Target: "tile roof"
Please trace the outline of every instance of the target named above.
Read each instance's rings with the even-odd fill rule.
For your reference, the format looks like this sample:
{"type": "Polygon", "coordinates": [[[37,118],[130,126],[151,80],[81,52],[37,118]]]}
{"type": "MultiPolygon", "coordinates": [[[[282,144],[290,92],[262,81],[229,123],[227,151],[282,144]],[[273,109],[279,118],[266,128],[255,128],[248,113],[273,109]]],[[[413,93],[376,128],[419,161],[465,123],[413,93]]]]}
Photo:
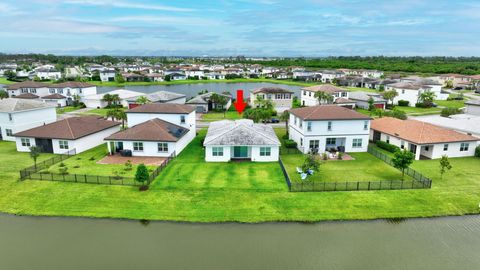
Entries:
{"type": "Polygon", "coordinates": [[[0,100],[0,112],[14,112],[30,110],[41,109],[50,108],[55,107],[55,106],[47,104],[39,100],[18,99],[12,98],[6,98],[8,99],[4,99],[0,100]]]}
{"type": "Polygon", "coordinates": [[[367,116],[350,109],[343,107],[335,105],[317,105],[319,106],[306,107],[298,108],[289,110],[291,114],[301,118],[303,120],[352,120],[363,119],[367,120],[372,119],[367,116]]]}
{"type": "Polygon", "coordinates": [[[272,127],[264,124],[256,124],[251,120],[243,119],[234,121],[228,120],[224,120],[211,123],[209,127],[204,141],[204,145],[235,145],[239,146],[256,145],[281,145],[272,127]]]}
{"type": "Polygon", "coordinates": [[[166,103],[149,103],[134,108],[127,111],[125,112],[128,113],[147,113],[170,114],[188,114],[194,111],[195,111],[195,107],[187,105],[180,104],[166,103]]]}
{"type": "Polygon", "coordinates": [[[345,92],[348,90],[332,85],[328,84],[324,84],[322,85],[318,85],[307,87],[302,88],[302,90],[305,90],[315,92],[325,92],[333,94],[339,92],[345,92]]]}
{"type": "Polygon", "coordinates": [[[39,82],[31,81],[23,81],[25,82],[21,82],[8,85],[6,87],[7,90],[17,90],[21,88],[48,88],[48,84],[43,83],[39,82]]]}
{"type": "Polygon", "coordinates": [[[337,104],[355,103],[355,101],[345,98],[337,98],[334,103],[337,104]]]}
{"type": "Polygon", "coordinates": [[[49,87],[56,88],[81,88],[94,87],[95,85],[84,82],[68,81],[66,82],[65,82],[57,84],[53,84],[49,85],[49,87]]]}
{"type": "Polygon", "coordinates": [[[480,139],[472,136],[438,126],[415,120],[404,120],[388,117],[372,120],[371,129],[394,136],[413,143],[420,144],[445,143],[451,142],[478,141],[480,139]]]}
{"type": "Polygon", "coordinates": [[[39,96],[31,93],[25,93],[15,96],[11,97],[13,98],[22,99],[39,99],[39,96]]]}
{"type": "Polygon", "coordinates": [[[189,129],[182,127],[160,119],[156,118],[139,124],[122,131],[112,134],[104,140],[115,140],[138,141],[157,141],[176,142],[186,134],[189,132],[189,129]]]}
{"type": "Polygon", "coordinates": [[[54,94],[52,94],[47,96],[43,96],[42,99],[66,99],[66,97],[60,94],[56,93],[54,94]]]}
{"type": "Polygon", "coordinates": [[[260,88],[259,88],[252,90],[252,93],[256,94],[257,93],[269,93],[273,94],[278,93],[292,93],[294,92],[283,88],[277,87],[262,87],[260,88]]]}
{"type": "Polygon", "coordinates": [[[369,97],[373,98],[374,102],[386,102],[386,100],[378,94],[374,93],[365,92],[361,91],[355,91],[349,93],[349,99],[354,100],[363,101],[367,101],[371,98],[369,97]]]}
{"type": "Polygon", "coordinates": [[[396,83],[388,84],[389,88],[390,87],[401,89],[416,90],[424,89],[428,89],[432,88],[432,87],[425,85],[420,84],[411,82],[398,82],[396,83]]]}
{"type": "Polygon", "coordinates": [[[88,116],[84,117],[76,117],[68,118],[38,127],[14,134],[17,137],[32,137],[37,138],[60,139],[73,140],[77,139],[120,125],[120,123],[93,116],[88,116]]]}

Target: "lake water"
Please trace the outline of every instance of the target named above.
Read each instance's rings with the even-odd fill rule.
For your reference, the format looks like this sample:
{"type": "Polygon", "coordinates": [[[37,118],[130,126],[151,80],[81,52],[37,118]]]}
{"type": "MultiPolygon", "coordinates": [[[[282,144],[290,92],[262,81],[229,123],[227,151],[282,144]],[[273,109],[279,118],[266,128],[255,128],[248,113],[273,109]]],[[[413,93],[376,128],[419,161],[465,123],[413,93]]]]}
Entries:
{"type": "Polygon", "coordinates": [[[82,269],[277,269],[366,269],[370,270],[409,269],[470,269],[480,269],[480,216],[474,216],[428,219],[413,219],[395,223],[385,221],[329,222],[311,224],[289,223],[245,224],[230,223],[224,224],[198,224],[163,222],[154,222],[144,225],[137,221],[100,219],[70,218],[23,217],[0,215],[0,269],[12,270],[35,269],[67,269],[71,270],[82,269]]]}
{"type": "MultiPolygon", "coordinates": [[[[247,97],[250,90],[262,87],[281,87],[289,90],[294,91],[295,95],[299,96],[301,86],[286,85],[282,84],[264,83],[199,83],[197,84],[188,84],[166,85],[133,86],[127,86],[123,87],[125,89],[136,91],[144,93],[151,93],[162,90],[167,91],[184,94],[189,98],[195,96],[202,90],[206,89],[210,92],[214,92],[221,93],[227,91],[236,96],[236,90],[240,89],[244,90],[244,96],[247,97]]],[[[113,90],[122,88],[122,87],[105,87],[101,86],[97,88],[97,93],[104,93],[113,90]]]]}

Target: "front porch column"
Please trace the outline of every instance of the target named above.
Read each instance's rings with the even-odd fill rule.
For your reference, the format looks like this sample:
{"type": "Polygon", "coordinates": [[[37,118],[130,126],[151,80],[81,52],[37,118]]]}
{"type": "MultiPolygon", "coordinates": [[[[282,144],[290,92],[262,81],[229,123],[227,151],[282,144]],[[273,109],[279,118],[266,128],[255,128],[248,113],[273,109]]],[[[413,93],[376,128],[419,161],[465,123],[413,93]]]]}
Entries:
{"type": "Polygon", "coordinates": [[[109,154],[112,155],[111,146],[111,142],[109,141],[107,141],[107,146],[109,154]]]}
{"type": "Polygon", "coordinates": [[[421,149],[422,147],[421,145],[417,145],[415,155],[415,160],[420,160],[421,149]]]}

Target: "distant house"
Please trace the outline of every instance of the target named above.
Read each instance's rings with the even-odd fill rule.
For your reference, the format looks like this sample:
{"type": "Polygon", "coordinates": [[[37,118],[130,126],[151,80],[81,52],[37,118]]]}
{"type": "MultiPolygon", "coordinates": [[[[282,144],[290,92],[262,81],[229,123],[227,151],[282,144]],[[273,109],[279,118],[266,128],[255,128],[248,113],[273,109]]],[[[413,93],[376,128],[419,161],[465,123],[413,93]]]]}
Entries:
{"type": "Polygon", "coordinates": [[[108,69],[100,71],[100,78],[102,82],[111,82],[115,81],[116,71],[113,69],[108,69]]]}
{"type": "Polygon", "coordinates": [[[64,96],[60,94],[50,94],[52,95],[45,96],[41,98],[45,103],[55,106],[59,107],[63,107],[67,106],[67,97],[64,96]]]}
{"type": "Polygon", "coordinates": [[[115,90],[101,94],[90,95],[86,96],[83,97],[82,100],[85,104],[87,108],[102,108],[107,107],[108,103],[102,100],[106,94],[114,95],[118,95],[120,99],[120,105],[124,107],[128,107],[129,105],[128,100],[135,99],[140,96],[144,96],[145,94],[138,92],[122,89],[117,89],[119,90],[115,90]]]}
{"type": "Polygon", "coordinates": [[[171,81],[182,80],[186,80],[187,78],[188,77],[184,74],[180,73],[172,73],[167,75],[169,76],[171,81]]]}
{"type": "Polygon", "coordinates": [[[373,101],[373,106],[376,108],[381,109],[385,109],[387,101],[379,94],[375,93],[359,91],[349,92],[349,99],[355,102],[356,103],[356,107],[364,109],[368,109],[369,107],[369,100],[372,99],[373,101]]]}
{"type": "Polygon", "coordinates": [[[205,75],[203,70],[195,69],[189,69],[191,70],[187,70],[186,69],[185,74],[188,78],[192,78],[196,77],[200,79],[205,75]]]}
{"type": "Polygon", "coordinates": [[[22,94],[26,94],[28,93],[33,94],[39,96],[45,96],[50,94],[49,92],[49,88],[48,84],[32,81],[23,81],[25,82],[21,82],[8,85],[5,87],[10,97],[14,97],[22,94]]]}
{"type": "Polygon", "coordinates": [[[315,98],[315,93],[320,92],[324,92],[332,96],[334,102],[339,98],[349,99],[349,92],[345,89],[337,87],[332,85],[327,84],[325,85],[318,85],[307,87],[301,88],[301,104],[304,106],[313,106],[320,105],[320,102],[316,96],[315,98]]]}
{"type": "Polygon", "coordinates": [[[344,76],[345,75],[343,72],[335,70],[324,70],[320,72],[321,76],[321,81],[324,83],[333,83],[333,81],[344,76]]]}
{"type": "MultiPolygon", "coordinates": [[[[149,102],[154,103],[168,103],[185,104],[186,100],[186,96],[185,95],[172,92],[164,91],[158,91],[156,92],[144,95],[147,98],[149,102]]],[[[137,104],[137,98],[139,97],[133,97],[135,98],[127,99],[129,109],[133,109],[141,104],[137,104]]]]}
{"type": "Polygon", "coordinates": [[[37,100],[29,100],[8,98],[6,99],[0,100],[0,140],[15,141],[13,134],[19,132],[56,121],[56,111],[54,106],[45,103],[37,100]]]}
{"type": "Polygon", "coordinates": [[[225,75],[220,73],[213,72],[211,73],[206,73],[205,76],[208,80],[221,80],[225,79],[225,75]]]}
{"type": "Polygon", "coordinates": [[[62,154],[74,148],[76,153],[80,153],[102,144],[104,138],[116,132],[120,129],[120,123],[111,121],[96,117],[87,116],[85,117],[76,117],[68,118],[48,124],[27,130],[15,133],[14,135],[16,139],[17,151],[22,152],[29,152],[31,146],[37,146],[41,148],[43,152],[49,153],[62,154]]]}
{"type": "Polygon", "coordinates": [[[35,70],[35,75],[42,80],[57,80],[61,78],[62,76],[61,72],[55,69],[42,69],[44,68],[35,70]]]}
{"type": "Polygon", "coordinates": [[[128,82],[141,82],[145,81],[145,76],[139,74],[133,73],[122,73],[122,77],[128,82]]]}
{"type": "Polygon", "coordinates": [[[435,159],[439,158],[443,155],[450,157],[462,157],[473,156],[477,145],[480,139],[475,137],[452,130],[424,122],[413,120],[403,120],[387,117],[372,120],[370,138],[373,142],[382,141],[398,146],[402,149],[406,149],[415,154],[415,159],[418,160],[422,158],[435,159]]]}
{"type": "Polygon", "coordinates": [[[323,153],[332,149],[341,152],[367,152],[370,124],[370,117],[364,115],[350,109],[334,105],[320,105],[318,106],[298,108],[290,110],[289,129],[289,137],[296,142],[299,150],[304,153],[314,152],[315,153],[323,153]]]}
{"type": "Polygon", "coordinates": [[[386,85],[386,90],[395,90],[399,95],[393,99],[394,104],[398,104],[398,101],[401,100],[409,101],[409,106],[414,107],[417,102],[419,102],[419,99],[422,93],[427,92],[433,92],[438,100],[444,100],[448,98],[448,94],[441,94],[441,88],[439,85],[429,84],[425,84],[418,82],[399,82],[395,83],[386,85]]]}
{"type": "MultiPolygon", "coordinates": [[[[73,101],[75,96],[80,97],[80,101],[84,102],[83,101],[84,97],[97,94],[97,87],[94,85],[89,83],[83,82],[67,81],[67,82],[56,84],[51,84],[47,87],[49,87],[49,91],[47,96],[50,96],[54,94],[59,94],[66,97],[67,105],[70,105],[73,101]]],[[[42,96],[42,98],[44,97],[46,96],[42,96]]]]}
{"type": "Polygon", "coordinates": [[[155,82],[159,82],[164,81],[164,75],[159,73],[149,73],[145,75],[145,76],[150,79],[148,80],[155,82]]]}
{"type": "Polygon", "coordinates": [[[279,156],[279,149],[281,144],[276,135],[272,127],[264,124],[256,124],[251,120],[243,119],[234,121],[226,120],[211,123],[209,127],[203,144],[205,147],[205,160],[208,162],[226,162],[237,159],[245,160],[249,160],[257,162],[273,162],[278,160],[279,156]]]}
{"type": "Polygon", "coordinates": [[[232,99],[230,95],[221,94],[217,93],[217,95],[225,97],[227,99],[227,103],[224,108],[223,106],[219,104],[214,103],[211,99],[211,97],[214,93],[215,92],[211,92],[203,94],[202,94],[195,97],[187,101],[186,104],[193,106],[196,108],[196,112],[201,113],[206,113],[209,111],[217,109],[224,110],[222,109],[227,109],[231,106],[232,102],[232,99]]]}
{"type": "Polygon", "coordinates": [[[293,98],[293,91],[292,91],[278,87],[262,87],[251,91],[250,96],[251,107],[257,107],[258,103],[257,101],[259,98],[272,101],[275,110],[279,113],[281,113],[286,110],[292,108],[293,98]]]}

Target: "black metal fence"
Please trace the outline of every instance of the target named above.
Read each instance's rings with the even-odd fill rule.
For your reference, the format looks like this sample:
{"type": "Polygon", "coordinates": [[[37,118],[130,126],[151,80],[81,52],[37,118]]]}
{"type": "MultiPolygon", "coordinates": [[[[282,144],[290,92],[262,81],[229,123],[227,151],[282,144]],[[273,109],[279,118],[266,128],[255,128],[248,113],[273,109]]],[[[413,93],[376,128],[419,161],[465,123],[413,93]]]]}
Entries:
{"type": "MultiPolygon", "coordinates": [[[[73,154],[67,155],[57,156],[49,160],[42,162],[42,166],[33,166],[20,171],[21,180],[27,180],[52,181],[95,184],[112,185],[137,186],[140,186],[144,184],[137,181],[136,182],[134,177],[114,176],[87,175],[85,174],[58,174],[47,172],[42,172],[42,170],[47,169],[51,166],[66,159],[73,154]]],[[[160,173],[167,165],[171,160],[175,158],[175,153],[173,153],[168,157],[157,167],[153,171],[150,175],[146,184],[148,185],[156,179],[160,173]]]]}
{"type": "Polygon", "coordinates": [[[20,179],[22,180],[26,178],[30,177],[30,175],[36,173],[40,171],[48,168],[53,165],[62,161],[76,154],[76,149],[72,149],[60,155],[55,156],[49,159],[39,162],[35,165],[28,167],[24,169],[20,170],[20,179]]]}
{"type": "Polygon", "coordinates": [[[291,191],[291,188],[292,184],[290,178],[288,174],[288,172],[287,172],[282,160],[281,159],[280,157],[279,160],[278,160],[283,174],[285,178],[287,185],[290,191],[291,191]]]}

